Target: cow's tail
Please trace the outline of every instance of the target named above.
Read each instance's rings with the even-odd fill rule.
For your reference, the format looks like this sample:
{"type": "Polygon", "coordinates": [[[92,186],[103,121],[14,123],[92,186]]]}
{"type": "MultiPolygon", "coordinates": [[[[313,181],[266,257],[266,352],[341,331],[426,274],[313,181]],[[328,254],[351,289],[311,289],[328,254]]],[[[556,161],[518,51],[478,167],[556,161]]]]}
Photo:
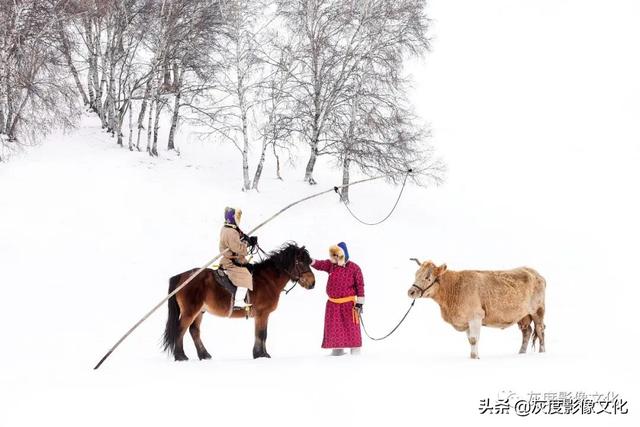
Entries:
{"type": "Polygon", "coordinates": [[[532,349],[536,350],[535,347],[536,341],[540,341],[541,337],[538,333],[539,329],[544,334],[545,325],[544,322],[544,307],[539,307],[536,313],[536,317],[534,319],[534,325],[532,339],[532,349]]]}
{"type": "MultiPolygon", "coordinates": [[[[175,347],[179,332],[180,318],[180,309],[175,295],[168,299],[168,316],[163,337],[163,350],[168,352],[173,355],[174,353],[175,347]]],[[[170,278],[168,294],[174,291],[179,284],[181,275],[177,275],[170,278]]]]}
{"type": "Polygon", "coordinates": [[[540,303],[533,318],[534,325],[532,337],[532,349],[536,350],[535,349],[536,341],[540,342],[541,337],[537,331],[541,331],[544,335],[545,324],[544,326],[545,303],[546,281],[536,270],[532,270],[536,277],[539,283],[540,293],[541,291],[540,299],[540,303]]]}

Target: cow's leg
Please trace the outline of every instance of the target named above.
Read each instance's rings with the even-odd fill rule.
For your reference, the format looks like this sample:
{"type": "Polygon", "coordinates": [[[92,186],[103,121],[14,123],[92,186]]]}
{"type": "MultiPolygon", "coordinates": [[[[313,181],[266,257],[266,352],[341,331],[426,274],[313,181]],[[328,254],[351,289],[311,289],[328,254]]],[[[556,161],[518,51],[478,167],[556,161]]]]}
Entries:
{"type": "Polygon", "coordinates": [[[482,327],[482,320],[479,316],[469,321],[467,332],[468,340],[471,347],[471,352],[470,357],[473,359],[479,359],[478,352],[478,347],[481,325],[482,327]]]}
{"type": "Polygon", "coordinates": [[[517,323],[522,333],[522,344],[519,353],[526,353],[526,351],[532,332],[531,324],[532,320],[531,316],[527,315],[517,323]]]}
{"type": "Polygon", "coordinates": [[[544,319],[544,309],[545,308],[541,307],[537,309],[536,313],[531,316],[533,320],[535,326],[534,333],[533,344],[535,347],[535,340],[538,339],[539,341],[539,352],[545,352],[545,339],[544,332],[545,328],[544,319]]]}

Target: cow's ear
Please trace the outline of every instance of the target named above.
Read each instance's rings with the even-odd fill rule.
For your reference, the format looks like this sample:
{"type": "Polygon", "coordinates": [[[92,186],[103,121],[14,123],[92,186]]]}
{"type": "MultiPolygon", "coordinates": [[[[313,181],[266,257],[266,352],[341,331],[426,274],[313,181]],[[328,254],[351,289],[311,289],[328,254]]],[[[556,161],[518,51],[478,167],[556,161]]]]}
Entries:
{"type": "Polygon", "coordinates": [[[442,265],[438,267],[438,276],[442,275],[443,273],[447,271],[447,266],[446,264],[442,264],[442,265]]]}

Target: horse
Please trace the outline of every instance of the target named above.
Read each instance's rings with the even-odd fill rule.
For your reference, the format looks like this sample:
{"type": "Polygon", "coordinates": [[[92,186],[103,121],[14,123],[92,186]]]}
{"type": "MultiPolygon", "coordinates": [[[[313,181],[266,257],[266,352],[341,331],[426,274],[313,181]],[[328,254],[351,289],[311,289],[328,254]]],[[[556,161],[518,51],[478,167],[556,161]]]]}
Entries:
{"type": "MultiPolygon", "coordinates": [[[[233,301],[229,293],[217,282],[214,270],[206,269],[193,279],[191,283],[168,300],[168,317],[163,337],[163,349],[173,355],[176,361],[188,360],[183,348],[183,338],[188,328],[195,345],[200,360],[211,358],[200,337],[200,325],[205,311],[220,317],[242,318],[248,316],[245,310],[232,310],[233,301]]],[[[315,285],[315,277],[310,268],[312,260],[304,246],[298,247],[295,243],[289,242],[272,252],[261,262],[253,265],[253,290],[247,292],[251,304],[250,315],[255,318],[255,340],[253,350],[253,358],[270,357],[266,349],[267,328],[269,316],[277,307],[281,292],[289,281],[299,283],[306,289],[313,289],[315,285]]],[[[169,294],[199,269],[195,268],[169,278],[169,294]]]]}

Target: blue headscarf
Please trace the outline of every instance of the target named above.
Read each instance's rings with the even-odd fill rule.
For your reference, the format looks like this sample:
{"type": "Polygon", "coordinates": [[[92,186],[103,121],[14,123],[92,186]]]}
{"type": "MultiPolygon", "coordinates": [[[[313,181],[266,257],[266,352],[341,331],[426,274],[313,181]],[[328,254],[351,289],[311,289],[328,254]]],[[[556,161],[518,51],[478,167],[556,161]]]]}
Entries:
{"type": "Polygon", "coordinates": [[[345,265],[349,258],[349,254],[346,243],[345,242],[341,242],[336,245],[341,248],[344,254],[345,258],[345,265]]]}

